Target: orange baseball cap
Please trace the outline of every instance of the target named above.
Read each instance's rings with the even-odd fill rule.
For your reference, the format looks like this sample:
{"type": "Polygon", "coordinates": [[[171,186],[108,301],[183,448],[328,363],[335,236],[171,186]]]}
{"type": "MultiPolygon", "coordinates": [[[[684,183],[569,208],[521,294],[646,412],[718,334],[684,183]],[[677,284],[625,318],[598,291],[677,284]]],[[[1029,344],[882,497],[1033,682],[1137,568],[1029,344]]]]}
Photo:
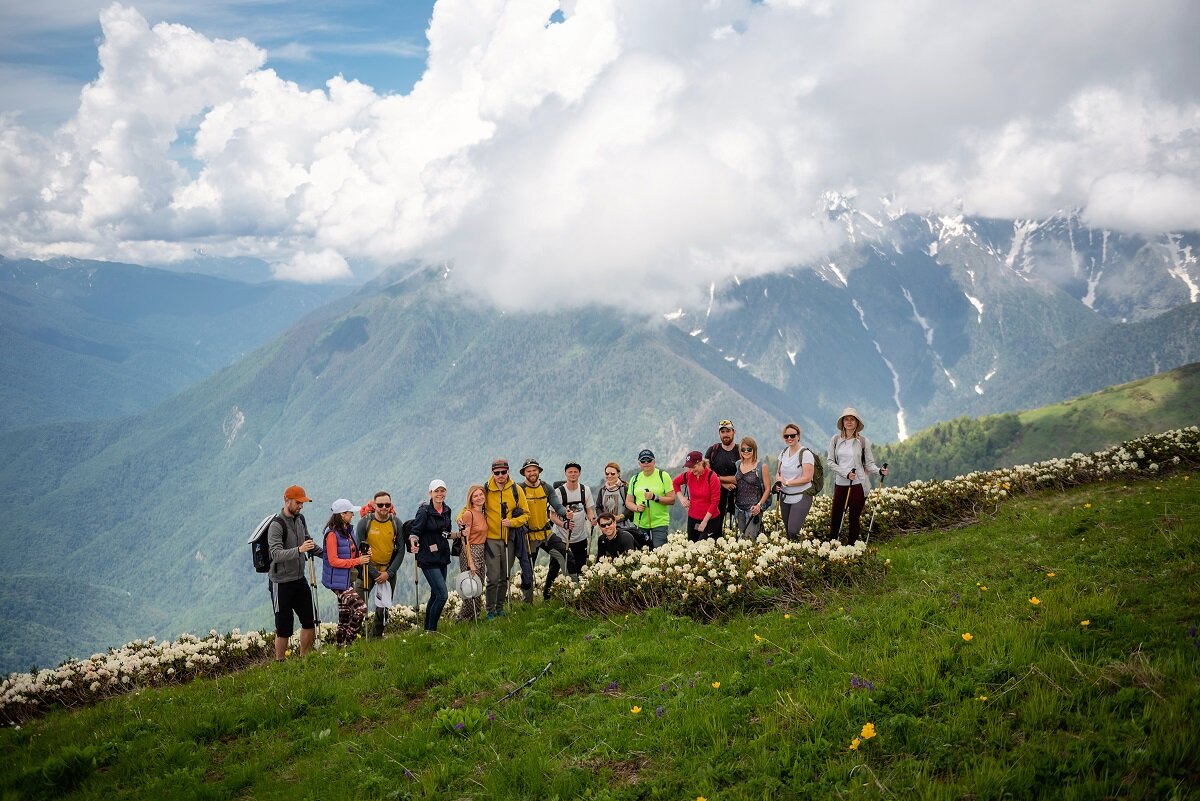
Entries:
{"type": "Polygon", "coordinates": [[[310,502],[312,499],[308,497],[304,489],[300,486],[296,485],[291,485],[285,491],[284,496],[285,500],[291,501],[310,502]]]}

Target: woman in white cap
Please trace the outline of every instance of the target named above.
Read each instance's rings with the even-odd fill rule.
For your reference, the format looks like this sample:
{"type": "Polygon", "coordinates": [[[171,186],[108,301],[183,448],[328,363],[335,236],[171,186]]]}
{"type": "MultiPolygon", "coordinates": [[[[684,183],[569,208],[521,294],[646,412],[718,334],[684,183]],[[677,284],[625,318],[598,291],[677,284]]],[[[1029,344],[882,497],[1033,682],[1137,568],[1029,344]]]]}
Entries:
{"type": "Polygon", "coordinates": [[[367,610],[365,601],[355,587],[355,576],[369,560],[368,556],[360,553],[355,541],[351,524],[356,506],[347,499],[339,499],[331,505],[331,515],[324,530],[322,584],[336,594],[338,605],[338,625],[335,637],[335,646],[340,647],[350,644],[361,634],[367,610]]]}
{"type": "Polygon", "coordinates": [[[410,551],[414,554],[430,589],[430,596],[426,606],[424,625],[425,631],[436,631],[438,621],[448,599],[447,572],[450,561],[450,546],[447,536],[451,529],[451,512],[445,501],[447,491],[446,484],[441,479],[433,479],[428,486],[429,501],[421,504],[416,513],[409,540],[410,551]]]}
{"type": "Polygon", "coordinates": [[[846,407],[837,421],[838,433],[833,436],[830,442],[827,457],[827,464],[835,474],[835,490],[832,503],[830,539],[853,543],[859,539],[861,515],[865,504],[866,493],[870,488],[869,474],[887,476],[886,468],[880,468],[874,461],[869,440],[861,433],[865,426],[854,408],[846,407]],[[844,540],[840,535],[843,517],[849,511],[849,537],[844,540]]]}

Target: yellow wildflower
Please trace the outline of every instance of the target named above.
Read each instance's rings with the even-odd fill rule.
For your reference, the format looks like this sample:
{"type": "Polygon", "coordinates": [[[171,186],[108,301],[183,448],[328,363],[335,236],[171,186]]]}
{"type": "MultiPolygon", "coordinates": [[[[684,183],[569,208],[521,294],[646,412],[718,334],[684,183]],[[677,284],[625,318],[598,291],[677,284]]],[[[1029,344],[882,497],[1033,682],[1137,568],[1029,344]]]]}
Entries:
{"type": "Polygon", "coordinates": [[[858,750],[859,746],[861,743],[861,739],[856,737],[852,740],[848,750],[858,750]]]}
{"type": "Polygon", "coordinates": [[[862,728],[860,736],[864,739],[870,739],[876,736],[876,731],[873,722],[867,722],[862,728]]]}
{"type": "Polygon", "coordinates": [[[756,642],[761,642],[763,639],[759,634],[755,633],[754,638],[756,642]]]}
{"type": "Polygon", "coordinates": [[[1092,505],[1091,503],[1085,503],[1083,506],[1083,508],[1088,509],[1090,509],[1092,505]]]}
{"type": "Polygon", "coordinates": [[[641,710],[641,706],[632,706],[631,709],[631,713],[635,715],[640,714],[641,710]]]}
{"type": "Polygon", "coordinates": [[[984,695],[977,696],[979,701],[986,701],[988,700],[988,696],[984,695]]]}
{"type": "Polygon", "coordinates": [[[1084,620],[1080,621],[1080,625],[1083,627],[1088,627],[1090,624],[1090,619],[1088,620],[1084,620]]]}
{"type": "Polygon", "coordinates": [[[973,639],[973,635],[969,632],[962,633],[962,639],[967,642],[969,642],[973,639]]]}
{"type": "Polygon", "coordinates": [[[1039,600],[1036,596],[1029,598],[1029,603],[1035,606],[1041,605],[1040,604],[1040,598],[1039,600]]]}
{"type": "Polygon", "coordinates": [[[985,585],[980,588],[983,591],[987,591],[988,589],[989,588],[985,585]]]}
{"type": "Polygon", "coordinates": [[[720,687],[720,682],[718,681],[713,681],[711,685],[713,687],[712,688],[716,689],[720,687]]]}
{"type": "Polygon", "coordinates": [[[785,613],[784,615],[784,619],[790,619],[791,617],[792,616],[788,613],[785,613]]]}
{"type": "Polygon", "coordinates": [[[1049,578],[1054,578],[1056,577],[1056,573],[1051,571],[1045,575],[1049,578]]]}

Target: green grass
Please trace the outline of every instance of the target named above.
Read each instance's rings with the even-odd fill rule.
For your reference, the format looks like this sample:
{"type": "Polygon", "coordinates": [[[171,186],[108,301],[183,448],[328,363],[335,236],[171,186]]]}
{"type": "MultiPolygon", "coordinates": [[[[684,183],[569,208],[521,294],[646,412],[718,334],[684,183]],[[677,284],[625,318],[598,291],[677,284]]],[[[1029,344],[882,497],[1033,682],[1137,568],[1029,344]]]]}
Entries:
{"type": "Polygon", "coordinates": [[[585,620],[559,605],[516,608],[510,618],[474,627],[445,626],[445,636],[407,636],[183,686],[135,694],[77,711],[60,711],[0,734],[0,751],[9,767],[0,780],[1,798],[521,798],[661,799],[864,798],[1200,798],[1200,648],[1189,628],[1198,624],[1200,513],[1194,480],[1179,475],[1133,485],[1101,484],[1009,503],[992,519],[968,528],[906,537],[881,546],[892,567],[883,583],[829,594],[820,607],[705,624],[660,613],[585,620]],[[498,700],[550,663],[549,672],[509,701],[498,700]],[[847,748],[868,721],[878,730],[855,751],[847,748]],[[852,676],[873,683],[873,689],[851,687],[852,676]]]}

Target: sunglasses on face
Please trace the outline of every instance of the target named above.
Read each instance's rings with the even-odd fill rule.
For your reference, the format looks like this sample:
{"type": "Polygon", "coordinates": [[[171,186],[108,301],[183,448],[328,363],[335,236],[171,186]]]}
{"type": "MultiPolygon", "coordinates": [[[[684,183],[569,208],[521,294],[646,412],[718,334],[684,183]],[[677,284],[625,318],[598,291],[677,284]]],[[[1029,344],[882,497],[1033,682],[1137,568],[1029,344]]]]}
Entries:
{"type": "Polygon", "coordinates": [[[798,438],[799,435],[794,433],[785,433],[783,436],[784,439],[794,439],[798,438]]]}
{"type": "Polygon", "coordinates": [[[653,459],[639,459],[639,463],[644,464],[648,464],[654,461],[653,459]]]}
{"type": "Polygon", "coordinates": [[[745,447],[741,447],[739,450],[743,453],[750,453],[754,452],[752,448],[745,447]]]}
{"type": "Polygon", "coordinates": [[[616,525],[615,522],[610,522],[606,523],[600,523],[601,528],[607,528],[612,527],[616,525]]]}
{"type": "Polygon", "coordinates": [[[493,475],[498,476],[503,475],[507,475],[509,471],[506,469],[498,469],[492,471],[493,475]]]}
{"type": "Polygon", "coordinates": [[[606,471],[605,474],[607,476],[614,476],[619,475],[615,472],[609,471],[606,471]]]}
{"type": "Polygon", "coordinates": [[[375,506],[380,509],[389,509],[393,508],[393,503],[376,503],[375,506]]]}

